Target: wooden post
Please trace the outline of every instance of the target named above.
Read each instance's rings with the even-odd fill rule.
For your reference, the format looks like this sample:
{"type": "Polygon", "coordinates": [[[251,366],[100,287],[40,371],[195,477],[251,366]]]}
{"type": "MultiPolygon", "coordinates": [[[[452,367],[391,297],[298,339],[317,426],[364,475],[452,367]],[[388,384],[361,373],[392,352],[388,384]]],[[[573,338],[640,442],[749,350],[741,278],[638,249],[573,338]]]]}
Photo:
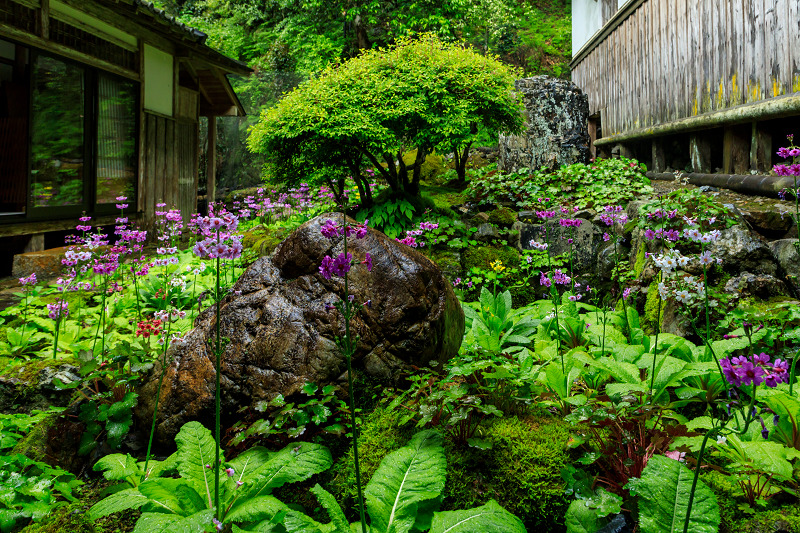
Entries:
{"type": "Polygon", "coordinates": [[[663,141],[660,139],[654,139],[651,144],[651,151],[652,155],[651,162],[651,170],[660,173],[666,171],[666,161],[663,141]]]}
{"type": "Polygon", "coordinates": [[[728,174],[747,174],[750,167],[750,153],[749,136],[743,135],[740,127],[729,127],[724,129],[723,152],[723,173],[728,174]]]}
{"type": "Polygon", "coordinates": [[[619,157],[624,158],[634,158],[634,153],[630,146],[625,144],[618,144],[619,149],[618,151],[619,157]]]}
{"type": "Polygon", "coordinates": [[[690,152],[690,157],[692,168],[695,173],[711,173],[711,146],[708,138],[702,135],[702,133],[691,134],[689,146],[690,152]]]}
{"type": "Polygon", "coordinates": [[[40,18],[39,23],[40,35],[44,40],[49,40],[49,11],[50,5],[49,0],[41,0],[41,7],[39,12],[40,18]]]}
{"type": "Polygon", "coordinates": [[[593,161],[597,156],[597,149],[594,145],[594,143],[597,139],[597,118],[589,118],[588,123],[589,145],[590,157],[593,161]]]}
{"type": "Polygon", "coordinates": [[[771,134],[767,131],[759,127],[758,122],[753,122],[751,134],[750,157],[750,169],[763,174],[768,173],[772,168],[772,141],[771,134]]]}
{"type": "Polygon", "coordinates": [[[216,193],[216,136],[217,132],[216,123],[216,117],[212,115],[208,117],[208,131],[207,164],[207,191],[206,196],[208,205],[215,201],[216,193]]]}

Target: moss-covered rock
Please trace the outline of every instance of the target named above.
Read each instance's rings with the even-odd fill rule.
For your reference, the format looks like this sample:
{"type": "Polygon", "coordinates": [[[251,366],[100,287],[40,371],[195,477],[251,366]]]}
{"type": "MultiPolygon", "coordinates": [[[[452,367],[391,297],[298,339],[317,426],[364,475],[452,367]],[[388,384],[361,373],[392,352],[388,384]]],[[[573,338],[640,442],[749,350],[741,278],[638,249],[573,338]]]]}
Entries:
{"type": "Polygon", "coordinates": [[[461,260],[461,254],[453,250],[440,250],[428,247],[420,250],[435,263],[439,266],[446,278],[452,281],[461,275],[462,271],[461,260]]]}
{"type": "MultiPolygon", "coordinates": [[[[358,441],[359,449],[359,460],[362,484],[365,487],[385,456],[405,445],[413,433],[413,428],[398,428],[400,415],[396,412],[390,412],[378,407],[365,417],[362,423],[358,441]]],[[[330,479],[327,487],[345,509],[354,509],[357,496],[352,448],[348,448],[347,452],[339,459],[329,471],[330,479]]]]}
{"type": "Polygon", "coordinates": [[[243,233],[242,245],[245,248],[253,251],[260,256],[269,255],[292,231],[286,227],[268,226],[258,226],[243,233]]]}
{"type": "Polygon", "coordinates": [[[510,228],[517,219],[517,213],[508,207],[501,207],[488,212],[488,222],[496,225],[502,228],[510,228]]]}
{"type": "Polygon", "coordinates": [[[510,417],[496,420],[483,432],[482,438],[492,443],[492,449],[483,451],[474,448],[460,449],[448,446],[448,473],[442,510],[467,509],[481,505],[494,498],[505,508],[523,521],[528,531],[544,532],[563,531],[565,513],[568,505],[560,472],[567,462],[566,445],[569,433],[567,425],[561,421],[547,417],[510,417]]]}
{"type": "Polygon", "coordinates": [[[509,246],[500,246],[481,246],[467,247],[462,256],[462,261],[465,271],[468,272],[474,267],[484,270],[491,270],[490,263],[499,259],[505,266],[519,266],[520,254],[518,250],[509,246]]]}
{"type": "MultiPolygon", "coordinates": [[[[441,510],[467,509],[485,504],[489,499],[496,499],[502,506],[522,519],[529,531],[563,531],[564,516],[568,502],[563,493],[564,488],[560,473],[568,459],[565,449],[568,436],[568,428],[564,422],[547,417],[511,417],[497,420],[483,430],[482,437],[492,443],[491,451],[457,447],[446,441],[447,474],[441,510]]],[[[365,487],[385,456],[405,445],[416,430],[412,427],[398,428],[399,414],[378,408],[364,418],[359,439],[359,453],[362,481],[365,487]]],[[[346,509],[352,509],[356,499],[355,480],[352,452],[348,450],[335,464],[330,471],[329,489],[346,509]]]]}
{"type": "Polygon", "coordinates": [[[51,428],[55,425],[57,420],[62,415],[58,414],[54,414],[49,416],[34,426],[26,436],[19,440],[12,450],[12,454],[21,454],[33,460],[48,463],[48,439],[51,428]]]}
{"type": "Polygon", "coordinates": [[[659,332],[663,327],[663,324],[667,302],[660,299],[658,288],[658,281],[654,280],[648,287],[644,310],[644,314],[641,318],[642,326],[646,333],[651,335],[655,333],[658,328],[659,332]]]}

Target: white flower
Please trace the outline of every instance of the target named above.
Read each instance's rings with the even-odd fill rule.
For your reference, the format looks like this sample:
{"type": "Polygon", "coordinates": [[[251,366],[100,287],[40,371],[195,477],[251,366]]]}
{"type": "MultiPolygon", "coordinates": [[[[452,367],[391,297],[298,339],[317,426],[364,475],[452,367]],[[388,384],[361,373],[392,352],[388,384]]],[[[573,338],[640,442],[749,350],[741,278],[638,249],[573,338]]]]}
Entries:
{"type": "Polygon", "coordinates": [[[711,264],[714,262],[714,258],[712,258],[711,253],[710,251],[704,251],[699,257],[699,258],[701,265],[706,266],[711,264]]]}
{"type": "Polygon", "coordinates": [[[722,435],[719,435],[716,441],[718,443],[716,444],[725,445],[727,442],[726,436],[722,435]]]}
{"type": "Polygon", "coordinates": [[[675,292],[675,296],[678,301],[685,304],[690,302],[691,298],[691,294],[686,290],[679,290],[675,292]]]}
{"type": "Polygon", "coordinates": [[[690,258],[682,255],[678,257],[677,261],[680,266],[684,268],[688,266],[690,262],[690,258]]]}

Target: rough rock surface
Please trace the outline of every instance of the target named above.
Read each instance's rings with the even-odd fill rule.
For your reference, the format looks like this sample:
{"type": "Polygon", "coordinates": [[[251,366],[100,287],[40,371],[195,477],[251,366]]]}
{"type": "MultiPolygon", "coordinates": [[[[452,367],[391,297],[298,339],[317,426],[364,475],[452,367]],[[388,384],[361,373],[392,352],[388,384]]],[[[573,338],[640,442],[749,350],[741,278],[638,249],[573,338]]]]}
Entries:
{"type": "Polygon", "coordinates": [[[50,363],[50,361],[43,361],[38,364],[39,368],[31,372],[23,366],[19,367],[17,375],[13,373],[6,375],[0,376],[0,412],[22,411],[27,412],[36,409],[47,409],[49,405],[64,406],[68,405],[74,389],[58,387],[58,382],[70,384],[81,380],[78,367],[67,363],[50,363]]]}
{"type": "Polygon", "coordinates": [[[740,275],[732,278],[725,284],[724,289],[726,293],[744,296],[755,296],[765,300],[775,296],[785,296],[788,294],[786,285],[780,280],[772,276],[765,274],[754,274],[747,272],[742,272],[740,275]]]}
{"type": "MultiPolygon", "coordinates": [[[[345,378],[346,363],[333,339],[344,335],[344,322],[338,310],[326,310],[324,304],[339,301],[344,292],[344,278],[323,279],[318,269],[324,255],[336,256],[344,249],[341,239],[330,241],[320,234],[320,224],[328,219],[341,219],[341,214],[326,214],[307,222],[280,244],[271,257],[262,257],[250,266],[223,301],[220,316],[221,335],[229,339],[222,356],[221,384],[223,409],[227,414],[281,394],[288,398],[308,382],[323,384],[345,378]]],[[[444,278],[439,268],[417,251],[371,229],[363,240],[348,239],[348,247],[357,262],[369,251],[374,265],[371,273],[362,265],[356,264],[349,274],[349,290],[358,302],[371,301],[352,321],[351,332],[360,337],[353,361],[354,367],[372,376],[391,379],[410,366],[436,365],[456,355],[464,330],[464,314],[449,282],[444,278]]],[[[156,438],[162,442],[169,441],[186,421],[194,420],[209,421],[213,415],[215,370],[210,345],[214,337],[215,311],[213,307],[202,312],[183,346],[171,348],[171,363],[167,370],[158,411],[156,438]]],[[[141,391],[137,415],[145,420],[152,416],[160,367],[156,367],[141,391]]]]}
{"type": "Polygon", "coordinates": [[[755,235],[746,228],[740,225],[736,225],[722,231],[719,240],[709,245],[709,249],[713,257],[722,259],[724,269],[736,273],[745,271],[757,274],[767,274],[774,277],[778,269],[769,247],[755,235]]]}
{"type": "Polygon", "coordinates": [[[34,272],[39,279],[44,279],[54,277],[61,273],[63,267],[61,260],[69,247],[60,247],[36,252],[30,252],[14,255],[12,267],[12,276],[17,278],[27,276],[34,272]]]}
{"type": "MultiPolygon", "coordinates": [[[[552,219],[547,222],[547,232],[549,236],[551,255],[568,254],[572,246],[573,260],[573,266],[576,271],[592,271],[596,269],[598,251],[603,243],[602,237],[603,233],[596,225],[589,221],[581,219],[581,226],[574,228],[568,228],[560,226],[557,219],[552,219]],[[568,240],[571,235],[573,240],[571,245],[568,240]]],[[[531,239],[541,243],[545,243],[545,226],[541,224],[529,224],[518,222],[512,228],[518,232],[518,242],[513,243],[521,250],[530,250],[534,249],[530,244],[531,239]]]]}
{"type": "Polygon", "coordinates": [[[782,239],[772,242],[769,246],[776,260],[786,276],[788,281],[796,291],[800,292],[800,256],[796,247],[797,239],[782,239]]]}
{"type": "Polygon", "coordinates": [[[526,114],[526,126],[521,135],[500,135],[499,140],[500,151],[499,168],[508,171],[513,171],[522,168],[535,168],[546,167],[552,169],[578,162],[588,163],[590,157],[589,148],[588,119],[589,110],[588,98],[576,85],[569,81],[545,76],[537,76],[516,80],[515,87],[521,94],[526,114]]]}

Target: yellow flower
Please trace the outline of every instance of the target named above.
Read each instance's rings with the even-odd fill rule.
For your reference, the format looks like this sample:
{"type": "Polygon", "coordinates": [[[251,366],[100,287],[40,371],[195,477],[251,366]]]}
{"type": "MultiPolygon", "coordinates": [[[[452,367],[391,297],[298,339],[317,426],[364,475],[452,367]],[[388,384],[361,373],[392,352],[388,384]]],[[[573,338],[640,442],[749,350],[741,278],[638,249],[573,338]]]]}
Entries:
{"type": "Polygon", "coordinates": [[[499,260],[499,259],[495,261],[490,263],[491,268],[496,272],[499,273],[505,268],[501,260],[499,260]]]}

